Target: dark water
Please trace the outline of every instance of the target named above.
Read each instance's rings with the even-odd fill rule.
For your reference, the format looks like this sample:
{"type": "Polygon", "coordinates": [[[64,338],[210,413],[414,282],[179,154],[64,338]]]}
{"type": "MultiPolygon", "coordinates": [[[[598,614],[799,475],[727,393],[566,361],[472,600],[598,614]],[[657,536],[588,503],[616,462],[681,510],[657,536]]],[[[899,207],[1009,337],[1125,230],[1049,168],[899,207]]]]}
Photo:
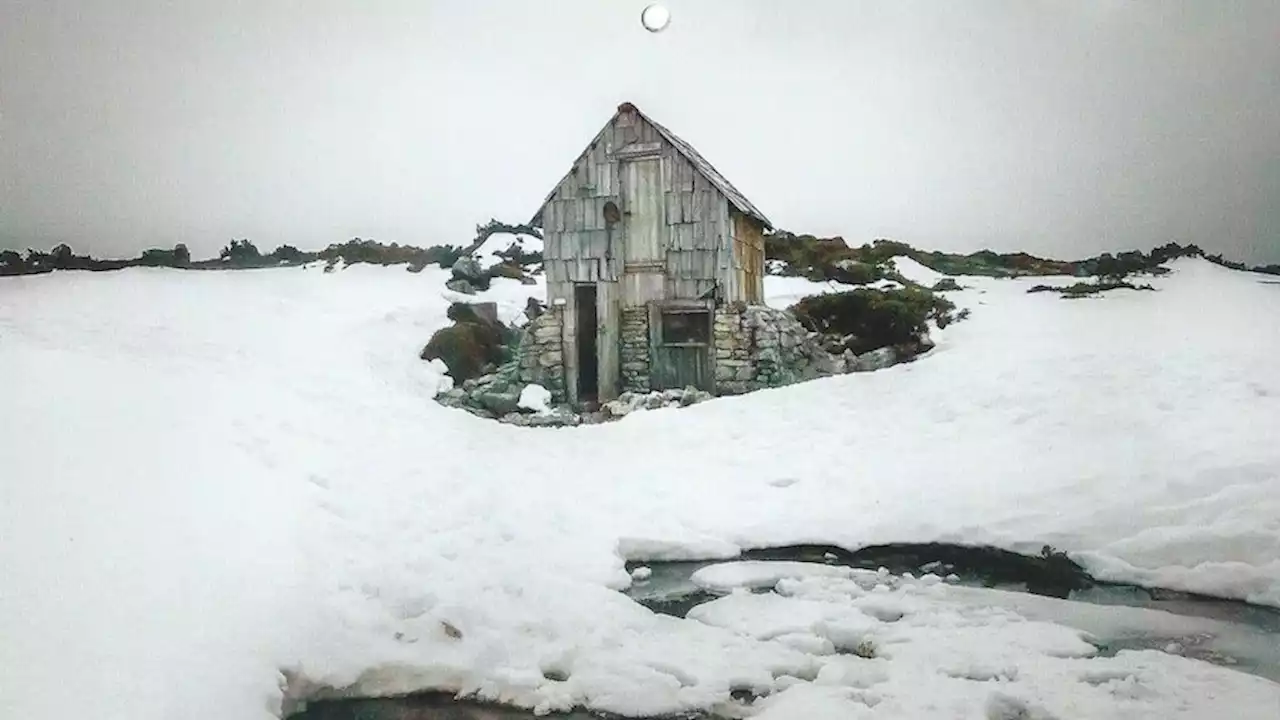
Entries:
{"type": "MultiPolygon", "coordinates": [[[[874,570],[883,567],[895,574],[954,576],[955,584],[1020,592],[1098,605],[1146,608],[1188,617],[1231,623],[1232,638],[1162,637],[1132,634],[1098,640],[1099,653],[1107,656],[1126,649],[1152,649],[1170,651],[1280,681],[1280,611],[1246,604],[1176,592],[1097,582],[1066,557],[1047,548],[1038,556],[1025,556],[992,548],[929,544],[895,544],[850,551],[835,547],[812,545],[752,550],[743,553],[742,560],[815,562],[874,570]]],[[[448,694],[430,693],[410,697],[310,702],[304,711],[291,716],[297,720],[533,720],[533,713],[508,708],[458,701],[448,694]]],[[[683,618],[691,608],[719,596],[695,585],[690,578],[697,569],[726,561],[630,563],[629,572],[643,564],[653,574],[629,588],[627,595],[655,612],[683,618]]],[[[581,712],[546,716],[566,720],[594,720],[603,716],[581,712]]]]}
{"type": "MultiPolygon", "coordinates": [[[[311,703],[305,712],[291,716],[296,719],[315,720],[529,720],[535,717],[531,712],[483,704],[457,701],[449,694],[431,693],[400,698],[361,699],[355,700],[329,700],[311,703]]],[[[563,720],[598,720],[598,716],[581,712],[569,714],[554,714],[543,717],[559,718],[563,720]]]]}

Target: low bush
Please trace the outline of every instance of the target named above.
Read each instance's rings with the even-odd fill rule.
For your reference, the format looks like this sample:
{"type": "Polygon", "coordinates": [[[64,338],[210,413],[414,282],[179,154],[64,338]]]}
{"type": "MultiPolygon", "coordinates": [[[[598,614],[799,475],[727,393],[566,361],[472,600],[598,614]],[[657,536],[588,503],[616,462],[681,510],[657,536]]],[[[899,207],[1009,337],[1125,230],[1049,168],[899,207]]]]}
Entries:
{"type": "Polygon", "coordinates": [[[1041,285],[1034,286],[1026,292],[1031,293],[1056,292],[1064,298],[1079,298],[1120,289],[1147,291],[1152,291],[1156,289],[1150,285],[1135,285],[1125,281],[1113,281],[1085,282],[1078,282],[1072,285],[1059,287],[1055,286],[1041,285]]]}
{"type": "Polygon", "coordinates": [[[464,303],[455,303],[449,307],[448,316],[455,324],[435,332],[420,354],[421,360],[441,359],[448,368],[450,377],[459,385],[468,380],[479,377],[509,359],[513,333],[500,323],[479,316],[472,307],[464,303]]]}
{"type": "Polygon", "coordinates": [[[859,288],[843,292],[810,296],[803,299],[791,308],[799,321],[809,330],[837,340],[843,348],[859,354],[884,347],[905,347],[914,345],[920,335],[926,332],[931,319],[943,328],[954,320],[954,303],[925,289],[916,286],[885,290],[859,288]]]}

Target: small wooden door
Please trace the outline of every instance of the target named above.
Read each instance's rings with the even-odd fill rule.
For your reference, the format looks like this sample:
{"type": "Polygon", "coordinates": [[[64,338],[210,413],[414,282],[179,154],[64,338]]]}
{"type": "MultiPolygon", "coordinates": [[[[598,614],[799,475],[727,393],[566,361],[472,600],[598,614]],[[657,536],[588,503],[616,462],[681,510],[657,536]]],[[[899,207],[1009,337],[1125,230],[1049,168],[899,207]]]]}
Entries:
{"type": "Polygon", "coordinates": [[[624,260],[627,265],[665,264],[665,206],[661,175],[661,157],[654,156],[628,160],[621,163],[625,243],[624,260]]]}
{"type": "Polygon", "coordinates": [[[715,374],[713,332],[713,310],[709,303],[682,303],[678,304],[650,303],[650,383],[654,390],[681,389],[690,386],[713,393],[715,374]]]}

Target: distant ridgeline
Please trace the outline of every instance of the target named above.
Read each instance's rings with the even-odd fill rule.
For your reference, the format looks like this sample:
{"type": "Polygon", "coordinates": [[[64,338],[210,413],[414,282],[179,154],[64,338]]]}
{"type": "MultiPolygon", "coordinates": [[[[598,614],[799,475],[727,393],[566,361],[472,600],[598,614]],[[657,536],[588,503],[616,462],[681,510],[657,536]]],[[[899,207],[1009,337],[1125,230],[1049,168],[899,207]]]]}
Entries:
{"type": "MultiPolygon", "coordinates": [[[[906,256],[942,274],[1006,277],[1055,275],[1117,277],[1133,274],[1161,272],[1160,265],[1175,258],[1195,256],[1232,269],[1280,275],[1280,263],[1256,267],[1225,259],[1219,254],[1208,254],[1196,245],[1167,244],[1145,253],[1136,250],[1115,254],[1105,253],[1085,260],[1065,261],[1042,258],[1025,253],[998,253],[988,250],[962,254],[922,251],[903,243],[884,239],[852,248],[840,237],[824,238],[778,230],[765,235],[766,253],[773,274],[802,276],[812,280],[864,284],[893,276],[885,261],[896,256],[906,256]]],[[[109,271],[132,267],[163,267],[197,270],[284,267],[324,261],[329,269],[341,262],[347,264],[406,265],[409,272],[419,272],[432,263],[447,270],[461,257],[471,254],[493,234],[504,233],[541,236],[539,229],[528,225],[510,225],[493,220],[476,228],[476,238],[467,246],[439,245],[425,248],[394,243],[388,245],[358,238],[317,251],[303,251],[291,245],[281,245],[265,255],[248,239],[232,240],[215,258],[193,261],[185,243],[169,249],[149,249],[132,259],[100,259],[76,254],[68,244],[60,244],[47,253],[29,249],[23,254],[10,250],[0,251],[0,276],[41,274],[59,270],[109,271]]],[[[505,259],[512,265],[524,266],[541,262],[540,252],[524,254],[512,249],[516,255],[505,259]]]]}
{"type": "Polygon", "coordinates": [[[1196,245],[1167,244],[1145,253],[1135,250],[1116,254],[1106,253],[1083,260],[1065,261],[1041,258],[1025,253],[1001,253],[985,250],[963,255],[919,250],[901,242],[881,240],[851,248],[842,237],[823,238],[778,231],[766,236],[766,258],[774,263],[774,274],[802,276],[814,281],[831,281],[852,284],[863,284],[887,278],[894,279],[885,262],[894,256],[905,256],[944,275],[1001,277],[1039,276],[1120,277],[1140,273],[1161,274],[1163,263],[1182,257],[1201,257],[1208,261],[1233,269],[1280,275],[1280,264],[1253,267],[1206,253],[1196,245]]]}

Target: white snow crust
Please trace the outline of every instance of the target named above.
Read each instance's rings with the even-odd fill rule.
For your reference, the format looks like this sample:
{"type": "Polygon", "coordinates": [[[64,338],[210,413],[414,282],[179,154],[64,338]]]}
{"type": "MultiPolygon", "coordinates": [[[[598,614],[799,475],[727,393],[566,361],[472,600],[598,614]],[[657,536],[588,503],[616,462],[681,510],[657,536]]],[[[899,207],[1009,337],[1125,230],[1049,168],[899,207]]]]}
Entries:
{"type": "MultiPolygon", "coordinates": [[[[545,711],[575,706],[636,716],[725,707],[734,688],[757,689],[756,718],[1160,718],[1280,717],[1280,685],[1159,650],[1096,657],[1086,635],[1119,623],[1157,622],[921,581],[745,568],[703,572],[702,580],[730,593],[682,619],[655,615],[616,591],[632,583],[626,560],[733,558],[741,547],[807,543],[967,542],[1033,553],[1051,543],[1101,578],[1204,593],[1280,607],[1280,324],[1280,291],[1257,276],[1182,259],[1148,291],[1072,301],[1024,291],[1039,280],[966,279],[950,298],[973,315],[937,334],[938,347],[917,362],[587,427],[547,431],[498,425],[430,400],[448,381],[417,350],[446,321],[445,271],[368,267],[211,272],[140,269],[0,278],[0,669],[0,718],[268,718],[280,713],[285,676],[360,694],[442,689],[545,711]],[[773,581],[776,592],[752,595],[734,587],[773,581]]],[[[540,287],[500,279],[485,294],[509,320],[540,287]]],[[[824,288],[769,276],[765,289],[775,307],[824,288]]]]}

